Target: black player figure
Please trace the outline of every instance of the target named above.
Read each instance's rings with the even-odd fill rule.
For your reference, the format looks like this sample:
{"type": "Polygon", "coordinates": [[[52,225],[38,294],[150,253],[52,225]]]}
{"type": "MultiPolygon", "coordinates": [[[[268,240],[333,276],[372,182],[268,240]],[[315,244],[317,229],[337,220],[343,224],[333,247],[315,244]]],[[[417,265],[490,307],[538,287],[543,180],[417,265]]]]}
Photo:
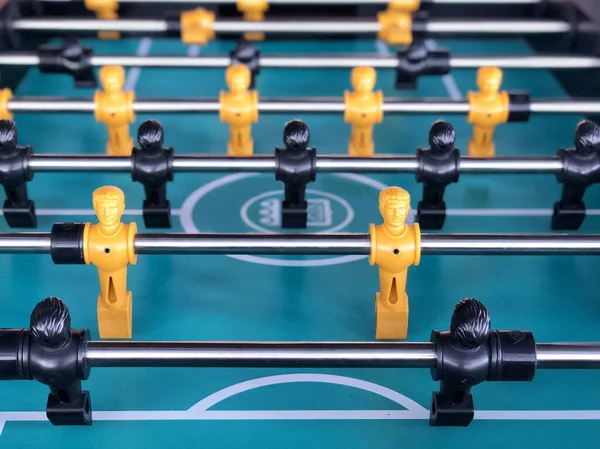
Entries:
{"type": "Polygon", "coordinates": [[[442,229],[446,215],[446,205],[444,201],[444,195],[446,186],[451,183],[457,182],[459,177],[459,163],[460,157],[459,150],[454,147],[455,139],[455,131],[451,124],[444,121],[437,121],[430,127],[429,138],[430,149],[417,149],[417,157],[419,167],[416,173],[416,180],[423,183],[423,199],[418,203],[417,216],[417,221],[422,229],[442,229]]]}
{"type": "Polygon", "coordinates": [[[474,404],[470,388],[486,380],[488,356],[489,349],[486,344],[490,334],[490,314],[483,304],[473,298],[467,298],[457,304],[453,313],[451,320],[450,330],[442,333],[440,343],[452,348],[453,355],[457,353],[459,361],[456,366],[449,367],[448,372],[441,373],[436,369],[432,370],[434,380],[440,380],[440,390],[432,395],[432,401],[430,409],[430,424],[436,426],[466,426],[472,421],[474,413],[474,404]],[[464,372],[465,367],[470,371],[464,372]]]}
{"type": "Polygon", "coordinates": [[[31,338],[29,346],[29,375],[34,379],[50,387],[46,411],[49,421],[55,425],[92,425],[92,410],[89,392],[82,390],[81,380],[86,380],[89,376],[89,367],[81,360],[81,349],[89,339],[89,332],[85,330],[72,330],[70,313],[66,306],[58,297],[48,297],[36,305],[30,317],[30,330],[31,338]]]}
{"type": "Polygon", "coordinates": [[[588,120],[583,120],[578,124],[575,135],[575,148],[558,150],[557,155],[563,162],[563,169],[557,176],[558,181],[563,184],[561,200],[555,204],[552,219],[552,230],[576,230],[581,226],[586,214],[585,206],[583,199],[587,187],[600,182],[600,126],[588,120]]]}
{"type": "Polygon", "coordinates": [[[307,210],[308,206],[305,196],[307,183],[314,181],[316,176],[316,149],[308,148],[310,136],[309,127],[302,120],[292,120],[285,125],[283,136],[285,149],[275,148],[276,169],[275,170],[276,180],[283,182],[285,194],[282,204],[282,228],[307,228],[307,210]]]}
{"type": "Polygon", "coordinates": [[[146,198],[143,203],[143,213],[145,226],[151,228],[171,228],[171,211],[170,202],[167,198],[167,188],[166,183],[173,180],[172,157],[172,149],[163,149],[164,137],[164,130],[161,124],[155,120],[149,120],[142,123],[138,130],[138,138],[139,148],[134,148],[132,154],[133,167],[132,174],[133,180],[143,184],[146,198]]]}
{"type": "Polygon", "coordinates": [[[33,172],[29,167],[29,160],[33,152],[32,148],[18,146],[18,131],[14,123],[9,120],[0,120],[0,182],[3,186],[6,194],[6,199],[4,203],[4,215],[10,227],[32,228],[37,226],[34,203],[29,199],[27,191],[27,182],[32,180],[33,172]]]}

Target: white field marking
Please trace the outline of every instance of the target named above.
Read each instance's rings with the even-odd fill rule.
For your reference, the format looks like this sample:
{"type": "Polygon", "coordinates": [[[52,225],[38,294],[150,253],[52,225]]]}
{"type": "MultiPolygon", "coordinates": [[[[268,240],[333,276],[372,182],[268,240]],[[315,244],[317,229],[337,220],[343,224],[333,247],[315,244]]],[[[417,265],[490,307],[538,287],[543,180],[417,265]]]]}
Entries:
{"type": "Polygon", "coordinates": [[[385,41],[378,39],[375,42],[375,46],[376,50],[379,55],[386,56],[390,54],[391,53],[387,44],[385,41]]]}
{"type": "Polygon", "coordinates": [[[199,45],[190,45],[188,49],[187,54],[190,57],[196,57],[200,55],[201,50],[199,45]]]}
{"type": "Polygon", "coordinates": [[[284,375],[277,375],[254,379],[236,384],[211,394],[188,409],[188,412],[206,411],[223,401],[244,392],[267,386],[294,383],[320,383],[347,386],[373,393],[382,397],[386,398],[410,411],[427,411],[421,405],[401,394],[386,387],[370,382],[344,376],[324,374],[286,374],[284,375]]]}
{"type": "MultiPolygon", "coordinates": [[[[260,173],[235,173],[217,179],[202,186],[190,194],[184,201],[180,209],[180,221],[183,228],[186,233],[199,233],[201,232],[195,224],[193,220],[193,211],[198,202],[205,196],[216,189],[240,180],[258,176],[260,173]]],[[[353,262],[367,258],[369,256],[342,256],[314,259],[297,260],[291,259],[281,259],[250,255],[227,255],[227,257],[248,262],[270,266],[303,267],[327,266],[353,262]]],[[[380,182],[362,175],[354,174],[334,174],[333,176],[354,181],[372,187],[378,191],[388,187],[380,182]]]]}
{"type": "MultiPolygon", "coordinates": [[[[216,392],[199,401],[187,410],[129,411],[95,411],[93,417],[94,421],[147,421],[228,420],[424,420],[429,419],[429,413],[427,409],[406,396],[386,387],[370,382],[349,377],[323,374],[306,374],[302,373],[270,376],[251,380],[232,385],[216,392]],[[346,386],[370,392],[387,399],[405,408],[404,410],[260,410],[212,411],[208,409],[238,394],[267,386],[294,383],[314,383],[312,382],[346,386]]],[[[474,420],[600,420],[600,410],[475,410],[474,420]]],[[[29,422],[36,421],[48,421],[45,412],[0,412],[0,435],[5,423],[11,421],[29,422]]]]}
{"type": "MultiPolygon", "coordinates": [[[[124,88],[124,91],[133,91],[135,88],[139,79],[141,72],[141,67],[133,67],[128,72],[124,88]]],[[[145,37],[140,42],[136,51],[136,56],[148,56],[152,43],[152,39],[145,37]]]]}
{"type": "MultiPolygon", "coordinates": [[[[464,99],[460,91],[452,74],[450,73],[442,76],[442,81],[448,93],[449,97],[453,100],[458,101],[464,99]]],[[[433,50],[437,49],[437,45],[435,41],[431,39],[428,39],[424,42],[428,49],[433,50]]]]}

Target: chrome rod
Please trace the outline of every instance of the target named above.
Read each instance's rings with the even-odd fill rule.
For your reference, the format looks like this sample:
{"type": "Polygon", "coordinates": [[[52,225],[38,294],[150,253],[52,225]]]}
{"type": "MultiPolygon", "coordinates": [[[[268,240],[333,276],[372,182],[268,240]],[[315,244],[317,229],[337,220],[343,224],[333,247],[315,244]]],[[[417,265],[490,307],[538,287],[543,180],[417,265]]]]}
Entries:
{"type": "MultiPolygon", "coordinates": [[[[596,57],[557,55],[538,56],[518,55],[494,56],[482,56],[475,55],[450,57],[449,63],[451,68],[478,68],[484,66],[494,66],[506,69],[567,69],[600,68],[600,58],[596,57]]],[[[381,56],[369,54],[335,55],[321,55],[296,55],[292,56],[276,55],[261,55],[259,62],[261,68],[352,68],[360,66],[367,66],[379,69],[394,69],[398,67],[398,58],[394,56],[381,56]]],[[[90,65],[98,67],[109,65],[117,65],[125,67],[178,68],[224,68],[231,65],[231,57],[206,55],[194,56],[181,56],[159,55],[148,56],[128,55],[98,55],[90,57],[90,65]]],[[[35,53],[12,52],[0,54],[0,65],[36,66],[40,64],[40,57],[35,53]]]]}
{"type": "Polygon", "coordinates": [[[251,255],[263,254],[278,255],[369,255],[371,244],[368,234],[182,234],[175,234],[137,234],[134,243],[136,254],[192,254],[251,255]]]}
{"type": "MultiPolygon", "coordinates": [[[[134,240],[136,254],[196,254],[200,255],[255,254],[288,255],[368,255],[372,249],[369,234],[233,234],[137,233],[134,240]]],[[[421,234],[421,255],[600,255],[600,235],[554,234],[421,234]]],[[[0,253],[49,253],[51,246],[51,233],[0,233],[0,253]]]]}
{"type": "MultiPolygon", "coordinates": [[[[433,344],[428,342],[358,343],[321,342],[299,343],[273,342],[264,343],[244,342],[141,342],[119,341],[90,341],[85,348],[85,360],[90,367],[192,367],[305,368],[343,367],[348,368],[433,368],[437,362],[437,356],[433,344]]],[[[600,343],[543,343],[536,345],[537,369],[600,369],[600,343]]]]}
{"type": "Polygon", "coordinates": [[[544,369],[596,369],[600,368],[600,353],[599,351],[600,345],[595,343],[548,343],[544,344],[537,344],[537,367],[544,369]]]}
{"type": "Polygon", "coordinates": [[[560,255],[595,255],[600,254],[600,235],[539,234],[423,234],[421,240],[421,254],[426,255],[560,255]]]}
{"type": "MultiPolygon", "coordinates": [[[[36,154],[29,159],[29,168],[36,172],[102,172],[127,173],[132,170],[131,157],[87,156],[36,154]]],[[[275,157],[269,156],[256,156],[245,158],[205,155],[188,155],[184,156],[174,155],[172,165],[175,172],[204,173],[243,172],[274,172],[276,165],[275,157]]],[[[317,172],[324,173],[415,173],[419,166],[419,162],[415,156],[378,156],[371,158],[354,158],[343,156],[318,156],[316,163],[317,172]]],[[[543,173],[554,174],[560,172],[564,166],[559,158],[495,158],[485,159],[462,157],[459,163],[459,173],[492,174],[522,173],[533,174],[543,173]]]]}
{"type": "Polygon", "coordinates": [[[485,66],[492,66],[507,69],[571,69],[594,68],[600,68],[600,58],[596,57],[591,57],[560,55],[532,55],[482,56],[475,55],[473,56],[455,56],[451,57],[449,63],[451,68],[477,68],[485,66]]]}
{"type": "Polygon", "coordinates": [[[327,367],[348,367],[429,368],[434,365],[436,358],[432,343],[269,343],[153,342],[116,342],[97,341],[88,343],[85,353],[86,360],[90,366],[116,367],[284,367],[306,368],[327,367]]]}
{"type": "MultiPolygon", "coordinates": [[[[295,21],[291,20],[279,21],[272,20],[257,22],[238,20],[216,20],[212,25],[212,30],[217,33],[233,33],[256,32],[289,34],[312,33],[374,34],[380,32],[381,25],[375,21],[345,19],[332,21],[320,20],[295,21]]],[[[140,33],[162,33],[168,31],[168,24],[165,20],[143,19],[125,19],[109,20],[78,18],[29,18],[12,20],[11,28],[18,31],[90,32],[105,31],[114,31],[140,33]]],[[[423,29],[430,34],[444,33],[461,34],[533,34],[566,33],[571,31],[572,25],[567,21],[535,20],[434,20],[425,22],[423,29]]],[[[596,26],[589,24],[580,24],[579,28],[586,31],[594,31],[596,26]]]]}
{"type": "MultiPolygon", "coordinates": [[[[269,0],[270,4],[291,5],[317,4],[340,5],[355,4],[378,5],[387,5],[390,0],[269,0]]],[[[538,4],[545,0],[421,0],[425,4],[472,4],[490,5],[538,4]]],[[[236,4],[237,0],[120,0],[120,3],[165,3],[204,4],[236,4]]],[[[64,3],[73,2],[80,2],[83,0],[38,0],[44,2],[64,3]]]]}
{"type": "Polygon", "coordinates": [[[45,232],[33,233],[0,233],[0,254],[46,254],[50,252],[51,242],[50,233],[45,232]]]}
{"type": "MultiPolygon", "coordinates": [[[[342,113],[346,110],[343,98],[334,98],[310,97],[301,99],[268,99],[260,100],[257,107],[260,113],[342,113]]],[[[471,108],[467,101],[440,100],[403,100],[395,98],[387,98],[382,107],[384,113],[389,114],[467,114],[471,108]]],[[[94,112],[96,107],[92,100],[82,99],[71,99],[48,97],[15,97],[8,102],[8,107],[11,112],[94,112]]],[[[217,100],[207,99],[171,99],[167,100],[136,100],[133,104],[134,111],[138,113],[215,113],[220,111],[221,106],[217,100]]],[[[530,109],[532,113],[572,113],[583,114],[600,113],[600,101],[581,99],[576,100],[538,100],[531,102],[530,109]]]]}

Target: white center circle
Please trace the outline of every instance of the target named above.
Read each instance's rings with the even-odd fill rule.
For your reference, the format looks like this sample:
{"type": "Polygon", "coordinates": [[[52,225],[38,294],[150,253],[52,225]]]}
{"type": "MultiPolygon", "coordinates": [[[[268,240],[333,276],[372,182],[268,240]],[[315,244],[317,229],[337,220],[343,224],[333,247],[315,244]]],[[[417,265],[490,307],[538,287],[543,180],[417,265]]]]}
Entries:
{"type": "MultiPolygon", "coordinates": [[[[258,176],[260,173],[238,173],[225,176],[208,183],[194,191],[186,198],[181,207],[179,216],[182,227],[186,233],[192,234],[201,232],[193,221],[193,211],[200,200],[207,195],[220,187],[245,179],[258,176]]],[[[305,260],[292,260],[250,255],[227,255],[227,257],[248,262],[265,265],[288,267],[312,267],[333,265],[347,263],[363,259],[367,257],[362,255],[351,255],[305,260]]],[[[353,181],[369,186],[379,191],[385,189],[387,185],[362,175],[352,174],[332,174],[334,176],[353,181]]],[[[336,228],[341,229],[338,224],[336,228]]]]}

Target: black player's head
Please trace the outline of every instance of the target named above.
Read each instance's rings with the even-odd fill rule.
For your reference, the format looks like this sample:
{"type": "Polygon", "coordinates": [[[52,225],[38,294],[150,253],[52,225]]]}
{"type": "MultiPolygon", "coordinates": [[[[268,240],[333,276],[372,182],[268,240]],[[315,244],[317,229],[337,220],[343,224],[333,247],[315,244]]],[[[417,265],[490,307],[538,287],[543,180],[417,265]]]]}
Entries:
{"type": "Polygon", "coordinates": [[[302,152],[309,146],[310,131],[307,125],[302,120],[293,120],[285,124],[283,136],[284,143],[287,150],[293,152],[302,152]]]}
{"type": "Polygon", "coordinates": [[[138,142],[141,148],[153,148],[161,149],[164,142],[164,130],[162,126],[158,121],[154,120],[148,120],[143,122],[138,129],[138,142]]]}
{"type": "Polygon", "coordinates": [[[69,311],[66,305],[58,297],[48,297],[37,304],[32,313],[30,319],[30,327],[33,338],[48,348],[59,348],[69,341],[71,334],[71,319],[69,311]]]}
{"type": "Polygon", "coordinates": [[[452,150],[454,148],[455,140],[455,131],[452,125],[444,121],[441,120],[434,122],[430,129],[429,136],[429,144],[432,150],[442,151],[443,152],[452,150]]]}
{"type": "Polygon", "coordinates": [[[464,349],[473,349],[482,345],[485,341],[490,331],[490,316],[488,311],[482,303],[472,298],[466,298],[459,302],[455,307],[451,320],[450,331],[452,335],[454,344],[458,347],[464,349]]]}
{"type": "Polygon", "coordinates": [[[0,150],[13,150],[17,146],[18,138],[18,131],[16,126],[14,122],[9,120],[0,120],[0,150]]]}
{"type": "Polygon", "coordinates": [[[600,151],[600,126],[593,122],[588,120],[582,120],[577,126],[575,136],[575,146],[577,150],[584,152],[600,151]]]}

